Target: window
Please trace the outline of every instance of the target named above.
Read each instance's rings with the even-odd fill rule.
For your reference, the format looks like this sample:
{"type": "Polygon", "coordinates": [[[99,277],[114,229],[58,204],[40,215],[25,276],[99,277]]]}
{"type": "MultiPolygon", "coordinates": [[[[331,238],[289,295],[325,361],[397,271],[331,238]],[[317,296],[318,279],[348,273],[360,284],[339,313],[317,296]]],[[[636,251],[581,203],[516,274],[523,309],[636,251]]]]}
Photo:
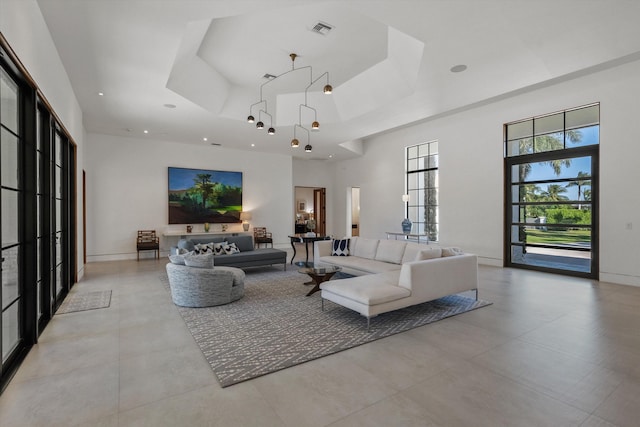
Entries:
{"type": "Polygon", "coordinates": [[[505,265],[589,277],[597,277],[597,227],[599,119],[599,103],[512,123],[505,124],[505,188],[506,196],[505,265]]]}
{"type": "Polygon", "coordinates": [[[438,163],[438,141],[432,141],[406,148],[406,192],[409,196],[406,215],[413,223],[412,233],[426,235],[429,241],[437,241],[439,232],[438,209],[438,188],[439,184],[438,163]]]}

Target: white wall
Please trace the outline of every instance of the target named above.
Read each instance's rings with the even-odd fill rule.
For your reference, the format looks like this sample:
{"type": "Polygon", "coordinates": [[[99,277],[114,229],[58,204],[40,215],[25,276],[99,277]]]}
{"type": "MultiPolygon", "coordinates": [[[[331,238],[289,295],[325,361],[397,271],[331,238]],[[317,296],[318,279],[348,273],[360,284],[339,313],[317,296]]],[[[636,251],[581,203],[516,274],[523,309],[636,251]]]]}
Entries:
{"type": "Polygon", "coordinates": [[[77,252],[78,280],[82,277],[84,269],[83,260],[82,215],[82,171],[84,167],[83,152],[85,136],[82,121],[82,112],[71,86],[69,79],[39,8],[35,0],[0,0],[0,31],[34,80],[73,139],[77,146],[77,186],[78,190],[77,203],[77,252]]]}
{"type": "MultiPolygon", "coordinates": [[[[291,157],[225,149],[220,147],[200,146],[147,139],[124,138],[90,133],[87,137],[86,161],[87,169],[87,233],[88,261],[136,258],[135,238],[138,229],[155,229],[160,234],[169,229],[184,230],[184,226],[168,225],[168,166],[243,172],[243,209],[252,212],[251,226],[266,226],[273,234],[275,247],[289,247],[288,237],[293,227],[293,198],[291,157]]],[[[161,237],[161,250],[168,252],[169,247],[177,242],[178,237],[161,237]]],[[[242,224],[230,224],[228,231],[242,231],[242,224]]],[[[212,232],[220,231],[220,224],[212,224],[212,232]]],[[[151,252],[140,255],[152,256],[151,252]]],[[[203,225],[193,224],[201,229],[203,225]]]]}
{"type": "Polygon", "coordinates": [[[432,140],[439,140],[440,162],[440,232],[442,244],[455,244],[479,255],[481,263],[503,265],[503,123],[596,102],[601,102],[600,168],[600,280],[640,286],[640,193],[636,186],[640,179],[638,160],[640,156],[640,119],[640,61],[621,66],[511,97],[451,115],[411,126],[366,140],[364,157],[338,162],[330,173],[335,177],[332,205],[334,213],[333,233],[345,228],[346,197],[342,197],[348,187],[357,186],[361,188],[361,235],[367,237],[385,237],[385,231],[398,230],[404,214],[401,196],[404,191],[404,147],[432,140]],[[626,223],[632,223],[632,230],[625,229],[626,223]]]}

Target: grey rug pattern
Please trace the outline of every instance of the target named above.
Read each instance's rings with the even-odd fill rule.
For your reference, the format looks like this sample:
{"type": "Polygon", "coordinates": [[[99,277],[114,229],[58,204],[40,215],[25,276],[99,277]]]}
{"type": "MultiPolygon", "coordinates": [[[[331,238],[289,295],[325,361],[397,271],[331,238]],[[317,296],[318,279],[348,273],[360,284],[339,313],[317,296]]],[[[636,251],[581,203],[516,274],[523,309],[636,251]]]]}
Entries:
{"type": "MultiPolygon", "coordinates": [[[[380,315],[371,319],[370,332],[366,328],[366,318],[353,311],[328,301],[322,312],[320,292],[306,298],[309,287],[302,285],[309,277],[294,271],[277,271],[273,269],[255,269],[247,271],[245,282],[245,297],[228,305],[204,308],[177,307],[192,335],[212,368],[222,387],[231,385],[344,350],[458,314],[486,306],[492,303],[459,295],[454,295],[430,302],[380,315]]],[[[166,276],[163,281],[168,289],[166,276]]]]}
{"type": "Polygon", "coordinates": [[[66,298],[58,309],[55,314],[65,314],[75,312],[91,310],[96,309],[105,308],[110,306],[112,291],[108,290],[109,291],[100,291],[84,292],[71,295],[66,298]]]}

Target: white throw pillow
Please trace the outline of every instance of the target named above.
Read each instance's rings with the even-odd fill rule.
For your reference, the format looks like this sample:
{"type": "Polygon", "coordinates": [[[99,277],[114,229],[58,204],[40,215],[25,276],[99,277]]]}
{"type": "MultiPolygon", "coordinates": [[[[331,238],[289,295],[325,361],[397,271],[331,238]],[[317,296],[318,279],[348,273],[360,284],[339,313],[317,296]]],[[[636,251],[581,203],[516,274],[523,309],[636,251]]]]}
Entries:
{"type": "Polygon", "coordinates": [[[421,250],[416,254],[415,261],[427,260],[431,259],[440,258],[442,255],[443,251],[441,248],[437,247],[432,247],[434,248],[425,249],[421,250]]]}
{"type": "Polygon", "coordinates": [[[455,247],[452,247],[448,248],[443,248],[442,251],[442,257],[447,257],[459,255],[463,254],[463,251],[459,248],[455,247]]]}
{"type": "Polygon", "coordinates": [[[198,268],[214,268],[214,257],[212,253],[207,254],[188,254],[184,256],[184,261],[186,266],[198,268]]]}
{"type": "Polygon", "coordinates": [[[239,253],[240,251],[237,246],[236,243],[229,243],[223,247],[224,249],[224,253],[228,255],[236,253],[239,253]]]}

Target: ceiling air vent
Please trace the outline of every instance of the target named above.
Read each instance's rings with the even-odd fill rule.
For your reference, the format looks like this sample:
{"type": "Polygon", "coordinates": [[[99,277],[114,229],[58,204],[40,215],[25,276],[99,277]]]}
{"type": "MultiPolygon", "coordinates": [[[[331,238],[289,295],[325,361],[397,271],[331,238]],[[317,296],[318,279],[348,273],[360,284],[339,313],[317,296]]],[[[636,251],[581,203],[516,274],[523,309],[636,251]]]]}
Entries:
{"type": "Polygon", "coordinates": [[[327,35],[333,28],[332,26],[326,23],[320,22],[318,22],[318,23],[314,25],[311,31],[317,33],[321,35],[327,35]]]}
{"type": "Polygon", "coordinates": [[[219,143],[211,142],[210,145],[213,146],[221,146],[221,144],[219,143]]]}

